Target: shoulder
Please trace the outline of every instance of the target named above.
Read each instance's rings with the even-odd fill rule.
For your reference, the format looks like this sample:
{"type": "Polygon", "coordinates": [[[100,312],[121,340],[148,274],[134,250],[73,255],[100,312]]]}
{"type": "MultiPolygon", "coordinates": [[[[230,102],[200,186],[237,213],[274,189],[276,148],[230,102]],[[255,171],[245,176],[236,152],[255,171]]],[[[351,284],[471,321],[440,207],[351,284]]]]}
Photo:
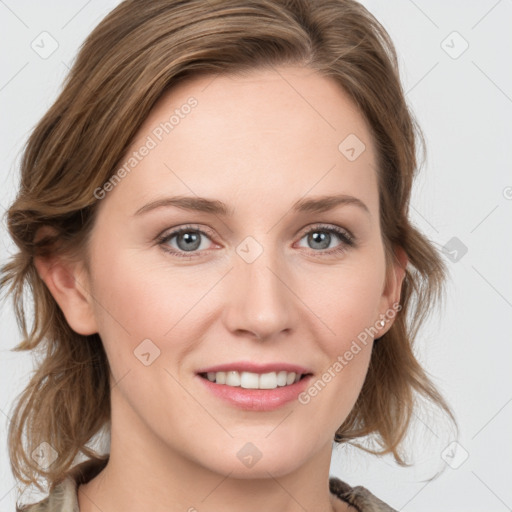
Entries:
{"type": "Polygon", "coordinates": [[[101,459],[89,459],[75,466],[67,472],[65,478],[57,484],[51,489],[47,497],[40,501],[22,508],[17,508],[17,512],[79,512],[77,489],[80,484],[87,482],[99,473],[104,467],[108,461],[108,457],[101,459]]]}
{"type": "Polygon", "coordinates": [[[74,478],[68,476],[52,489],[47,497],[40,501],[22,508],[17,508],[17,512],[79,512],[77,494],[77,484],[74,478]]]}
{"type": "Polygon", "coordinates": [[[367,489],[361,486],[352,487],[336,477],[330,477],[329,482],[330,492],[353,507],[359,512],[398,512],[376,497],[367,489]]]}

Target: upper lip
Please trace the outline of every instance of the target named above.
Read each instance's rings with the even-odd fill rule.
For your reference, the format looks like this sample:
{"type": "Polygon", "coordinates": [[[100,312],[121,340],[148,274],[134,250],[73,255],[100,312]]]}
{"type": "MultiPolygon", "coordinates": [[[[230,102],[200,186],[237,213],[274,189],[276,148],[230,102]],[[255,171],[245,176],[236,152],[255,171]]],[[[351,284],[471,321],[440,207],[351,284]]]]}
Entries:
{"type": "Polygon", "coordinates": [[[272,363],[260,364],[252,362],[240,361],[203,368],[197,371],[198,374],[212,372],[243,371],[261,374],[266,373],[283,371],[292,372],[302,375],[312,373],[310,370],[302,366],[288,363],[282,363],[278,362],[272,363]]]}

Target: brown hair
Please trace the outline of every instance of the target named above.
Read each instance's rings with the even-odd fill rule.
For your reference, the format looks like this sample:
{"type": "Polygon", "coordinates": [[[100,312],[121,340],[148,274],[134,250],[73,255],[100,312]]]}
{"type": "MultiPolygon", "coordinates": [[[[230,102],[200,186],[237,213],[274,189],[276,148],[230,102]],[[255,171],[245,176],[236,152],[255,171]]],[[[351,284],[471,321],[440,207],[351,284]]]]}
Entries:
{"type": "Polygon", "coordinates": [[[338,430],[334,441],[347,443],[370,434],[377,437],[381,450],[368,450],[376,454],[392,453],[400,465],[405,463],[399,448],[407,433],[418,395],[428,398],[454,418],[447,404],[436,390],[413,354],[413,339],[434,303],[441,298],[446,268],[435,248],[407,219],[413,178],[417,170],[416,145],[420,132],[406,104],[399,78],[395,49],[386,31],[366,9],[353,0],[188,0],[125,0],[93,30],[83,45],[60,95],[29,137],[22,159],[20,190],[7,215],[8,229],[19,250],[2,268],[0,285],[12,295],[23,340],[14,350],[42,350],[43,356],[25,390],[17,399],[9,429],[9,450],[12,469],[17,480],[38,486],[36,479],[43,475],[53,488],[81,453],[92,459],[99,455],[86,444],[110,419],[109,366],[99,335],[83,336],[74,332],[34,267],[33,256],[53,254],[80,255],[94,224],[98,201],[93,192],[111,178],[139,127],[163,93],[182,80],[202,74],[238,73],[257,68],[286,64],[306,66],[334,79],[350,96],[370,126],[377,151],[381,225],[388,266],[397,247],[404,248],[409,260],[401,291],[401,311],[388,332],[375,343],[366,380],[353,410],[338,430]],[[44,471],[30,455],[41,442],[48,442],[60,456],[44,471]],[[28,331],[22,292],[28,284],[34,308],[33,324],[28,331]],[[43,225],[53,228],[57,234],[36,240],[36,234],[43,225]]]}

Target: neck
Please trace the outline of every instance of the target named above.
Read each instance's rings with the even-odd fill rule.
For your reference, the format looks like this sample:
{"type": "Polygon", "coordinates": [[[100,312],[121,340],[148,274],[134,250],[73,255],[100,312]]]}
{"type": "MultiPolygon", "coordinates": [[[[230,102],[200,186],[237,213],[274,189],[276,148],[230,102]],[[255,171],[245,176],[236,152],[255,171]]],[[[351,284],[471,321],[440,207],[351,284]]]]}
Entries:
{"type": "Polygon", "coordinates": [[[156,512],[182,511],[193,512],[219,511],[228,512],[258,512],[262,510],[286,512],[318,512],[346,510],[345,505],[329,492],[329,471],[331,455],[331,444],[323,445],[313,457],[291,471],[280,473],[268,469],[260,470],[257,477],[235,477],[236,465],[231,472],[220,473],[175,450],[170,450],[169,446],[149,432],[146,425],[134,418],[129,423],[116,421],[116,413],[113,405],[110,456],[104,469],[88,483],[80,485],[78,489],[79,508],[81,512],[112,512],[119,510],[130,512],[149,510],[156,512]],[[116,426],[129,424],[131,428],[116,428],[116,426]]]}

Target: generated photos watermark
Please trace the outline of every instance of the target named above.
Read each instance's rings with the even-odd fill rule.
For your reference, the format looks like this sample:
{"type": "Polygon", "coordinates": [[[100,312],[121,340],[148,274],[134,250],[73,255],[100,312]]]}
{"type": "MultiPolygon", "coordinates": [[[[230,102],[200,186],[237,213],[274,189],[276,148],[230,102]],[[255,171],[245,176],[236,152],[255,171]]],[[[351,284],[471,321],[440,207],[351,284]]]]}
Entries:
{"type": "Polygon", "coordinates": [[[155,149],[162,140],[178,126],[183,119],[193,111],[191,110],[198,105],[198,100],[194,97],[189,97],[186,103],[175,109],[173,113],[167,121],[162,122],[156,126],[146,138],[144,142],[138,149],[133,151],[126,159],[123,164],[107,181],[102,187],[97,187],[93,193],[94,197],[99,200],[105,198],[106,194],[114,189],[121,181],[124,178],[154,149],[155,149]]]}
{"type": "Polygon", "coordinates": [[[380,315],[380,319],[376,321],[373,325],[367,327],[357,335],[357,340],[353,340],[350,347],[332,363],[326,371],[319,377],[303,392],[299,394],[298,401],[303,405],[307,404],[335,378],[349,363],[362,350],[362,346],[366,346],[370,340],[374,339],[377,334],[384,328],[389,321],[393,319],[402,308],[401,304],[395,303],[385,313],[380,315]]]}

